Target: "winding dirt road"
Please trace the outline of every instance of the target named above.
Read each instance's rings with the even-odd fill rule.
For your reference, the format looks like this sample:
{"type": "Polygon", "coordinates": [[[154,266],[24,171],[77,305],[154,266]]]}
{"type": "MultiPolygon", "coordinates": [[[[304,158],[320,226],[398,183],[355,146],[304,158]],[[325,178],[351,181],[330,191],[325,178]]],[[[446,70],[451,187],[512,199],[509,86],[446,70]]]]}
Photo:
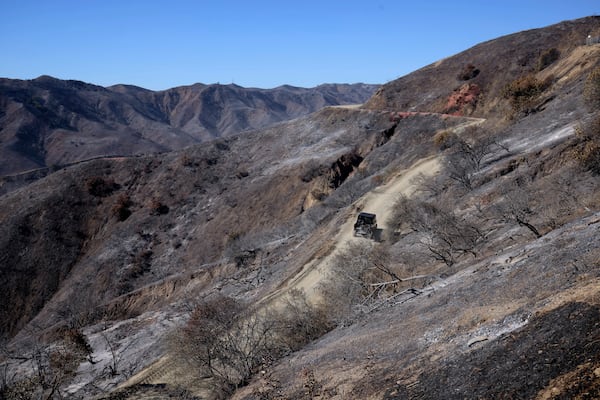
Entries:
{"type": "MultiPolygon", "coordinates": [[[[414,179],[420,175],[433,176],[440,171],[440,159],[436,156],[431,156],[417,161],[410,167],[396,173],[383,185],[371,191],[355,202],[353,209],[376,214],[379,228],[385,230],[389,228],[387,222],[393,211],[393,206],[401,195],[410,196],[416,189],[414,179]]],[[[299,289],[303,291],[309,301],[316,303],[320,300],[318,285],[328,276],[328,270],[336,256],[346,248],[348,244],[366,239],[353,237],[353,227],[357,213],[349,216],[345,223],[340,227],[332,245],[333,250],[323,257],[317,258],[306,264],[298,274],[288,281],[286,285],[279,288],[259,301],[259,303],[276,307],[281,304],[277,300],[293,289],[299,289]]],[[[465,122],[450,129],[459,136],[467,127],[482,124],[486,119],[472,118],[465,122]]]]}
{"type": "MultiPolygon", "coordinates": [[[[377,214],[379,228],[388,229],[387,220],[392,213],[394,204],[401,195],[410,196],[415,189],[414,179],[420,175],[430,176],[438,172],[440,167],[439,159],[435,157],[430,157],[418,161],[408,169],[398,172],[385,184],[368,193],[355,203],[355,209],[377,214]]],[[[311,261],[302,270],[284,286],[272,293],[261,301],[277,306],[277,299],[292,289],[300,289],[305,293],[309,301],[319,302],[318,284],[326,277],[332,262],[339,253],[345,249],[348,244],[366,239],[353,237],[353,226],[356,215],[352,215],[340,228],[334,240],[334,250],[325,256],[311,261]]]]}

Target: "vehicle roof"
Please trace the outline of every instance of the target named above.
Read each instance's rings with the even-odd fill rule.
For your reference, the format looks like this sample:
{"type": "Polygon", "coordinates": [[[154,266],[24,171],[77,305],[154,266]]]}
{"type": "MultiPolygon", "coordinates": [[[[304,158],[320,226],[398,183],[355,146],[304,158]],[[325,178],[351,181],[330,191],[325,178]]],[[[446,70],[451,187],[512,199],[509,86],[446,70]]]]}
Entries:
{"type": "Polygon", "coordinates": [[[376,217],[376,214],[364,212],[361,212],[359,215],[359,217],[367,218],[371,219],[376,217]]]}

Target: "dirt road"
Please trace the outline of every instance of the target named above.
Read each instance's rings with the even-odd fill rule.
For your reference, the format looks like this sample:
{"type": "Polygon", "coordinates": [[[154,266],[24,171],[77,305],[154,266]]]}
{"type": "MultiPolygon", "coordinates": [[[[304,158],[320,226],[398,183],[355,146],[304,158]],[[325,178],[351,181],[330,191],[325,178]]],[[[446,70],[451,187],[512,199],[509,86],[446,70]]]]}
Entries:
{"type": "MultiPolygon", "coordinates": [[[[440,169],[440,161],[438,157],[432,156],[417,161],[410,167],[395,174],[383,185],[378,187],[355,202],[355,209],[376,214],[379,228],[384,230],[388,229],[387,220],[391,215],[393,206],[401,195],[410,196],[416,189],[414,179],[420,175],[431,176],[438,173],[440,169]]],[[[277,307],[277,300],[292,289],[299,289],[304,291],[308,300],[317,303],[319,299],[318,285],[327,275],[327,271],[335,257],[352,242],[368,240],[363,238],[354,238],[353,233],[353,227],[357,213],[350,216],[340,228],[334,240],[332,251],[324,257],[315,259],[305,265],[301,271],[284,285],[261,300],[260,303],[277,307]]],[[[479,118],[473,118],[451,129],[459,135],[468,127],[481,124],[486,120],[479,118]]]]}
{"type": "MultiPolygon", "coordinates": [[[[393,205],[401,195],[411,196],[415,189],[414,179],[421,174],[428,176],[438,173],[440,166],[439,159],[434,156],[418,161],[408,169],[398,172],[383,185],[370,192],[355,203],[358,210],[377,214],[378,226],[382,230],[388,229],[387,220],[391,216],[393,205]]],[[[261,302],[276,302],[277,298],[292,289],[302,289],[310,301],[319,302],[318,285],[327,274],[328,269],[337,254],[344,250],[347,245],[354,242],[369,240],[362,238],[353,237],[353,226],[356,215],[352,215],[340,228],[334,240],[334,250],[325,257],[313,260],[304,267],[301,272],[288,282],[288,284],[269,295],[261,302]]]]}

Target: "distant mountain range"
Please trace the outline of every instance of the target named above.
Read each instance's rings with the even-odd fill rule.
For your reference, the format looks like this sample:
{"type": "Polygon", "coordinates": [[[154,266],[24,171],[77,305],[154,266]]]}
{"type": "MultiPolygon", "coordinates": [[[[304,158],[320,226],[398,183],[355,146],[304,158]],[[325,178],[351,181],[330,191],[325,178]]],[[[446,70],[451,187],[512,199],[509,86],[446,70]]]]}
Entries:
{"type": "Polygon", "coordinates": [[[365,102],[379,86],[368,84],[326,84],[308,89],[284,85],[273,89],[244,88],[236,85],[200,84],[178,87],[162,91],[153,91],[130,85],[104,87],[73,80],[60,80],[47,75],[31,80],[0,79],[0,175],[14,174],[31,169],[61,165],[105,155],[130,155],[169,151],[217,137],[233,135],[243,131],[263,128],[271,124],[305,115],[327,106],[365,102]]]}

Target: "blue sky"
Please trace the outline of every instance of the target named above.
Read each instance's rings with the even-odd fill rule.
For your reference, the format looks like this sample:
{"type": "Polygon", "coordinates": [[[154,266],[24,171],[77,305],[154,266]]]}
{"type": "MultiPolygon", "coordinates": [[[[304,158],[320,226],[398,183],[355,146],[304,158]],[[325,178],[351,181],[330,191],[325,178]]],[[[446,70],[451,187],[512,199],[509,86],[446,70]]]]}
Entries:
{"type": "Polygon", "coordinates": [[[31,79],[41,75],[50,75],[63,79],[75,79],[106,86],[119,83],[132,84],[155,90],[196,83],[235,83],[242,86],[268,88],[284,84],[307,87],[333,82],[385,83],[437,60],[455,54],[483,41],[523,30],[541,27],[565,20],[600,14],[600,0],[442,1],[326,1],[248,1],[226,0],[205,1],[101,0],[0,0],[0,77],[31,79]]]}

